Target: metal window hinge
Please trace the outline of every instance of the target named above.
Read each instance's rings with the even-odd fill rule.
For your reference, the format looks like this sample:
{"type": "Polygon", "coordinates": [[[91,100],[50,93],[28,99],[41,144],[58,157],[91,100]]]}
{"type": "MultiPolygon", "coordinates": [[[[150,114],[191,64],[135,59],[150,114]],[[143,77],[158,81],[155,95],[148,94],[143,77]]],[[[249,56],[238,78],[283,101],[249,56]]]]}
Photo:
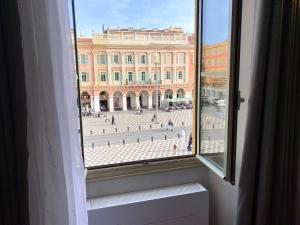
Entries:
{"type": "Polygon", "coordinates": [[[240,89],[237,94],[237,110],[241,109],[240,108],[240,104],[244,102],[245,102],[245,98],[242,98],[241,95],[240,89]]]}

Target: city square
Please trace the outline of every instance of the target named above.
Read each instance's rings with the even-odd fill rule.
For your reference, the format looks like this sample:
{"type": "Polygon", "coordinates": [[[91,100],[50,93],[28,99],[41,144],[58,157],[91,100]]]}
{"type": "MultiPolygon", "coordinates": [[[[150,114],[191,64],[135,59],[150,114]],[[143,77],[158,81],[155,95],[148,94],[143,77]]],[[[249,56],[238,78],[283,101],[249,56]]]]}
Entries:
{"type": "MultiPolygon", "coordinates": [[[[109,112],[103,113],[99,118],[97,114],[83,117],[83,128],[85,156],[86,167],[109,165],[112,164],[138,161],[189,155],[194,153],[187,148],[190,135],[192,131],[192,109],[184,109],[171,112],[167,112],[163,110],[159,110],[157,123],[153,119],[156,110],[144,110],[142,114],[138,114],[136,111],[118,112],[109,112]],[[172,131],[167,123],[171,120],[173,124],[172,131]],[[112,116],[113,116],[116,123],[112,124],[112,116]]],[[[225,123],[222,113],[217,111],[215,106],[206,106],[201,115],[201,125],[202,129],[201,138],[201,152],[205,154],[223,153],[224,149],[224,139],[223,139],[225,123]]]]}

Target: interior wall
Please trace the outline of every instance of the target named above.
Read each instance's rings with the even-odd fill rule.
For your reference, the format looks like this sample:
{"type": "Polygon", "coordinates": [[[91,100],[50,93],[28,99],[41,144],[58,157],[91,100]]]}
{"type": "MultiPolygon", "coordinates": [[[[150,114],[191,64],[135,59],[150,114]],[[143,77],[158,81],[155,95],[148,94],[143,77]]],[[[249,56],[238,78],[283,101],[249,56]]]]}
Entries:
{"type": "Polygon", "coordinates": [[[247,114],[250,85],[252,50],[253,31],[255,16],[254,18],[255,8],[255,1],[251,0],[244,0],[242,10],[242,21],[241,40],[240,63],[240,76],[239,87],[242,97],[245,98],[245,102],[241,104],[240,110],[238,116],[237,141],[236,164],[236,183],[234,186],[222,180],[210,170],[209,172],[208,181],[210,196],[210,225],[235,225],[236,207],[238,195],[238,184],[242,159],[242,155],[247,114]]]}

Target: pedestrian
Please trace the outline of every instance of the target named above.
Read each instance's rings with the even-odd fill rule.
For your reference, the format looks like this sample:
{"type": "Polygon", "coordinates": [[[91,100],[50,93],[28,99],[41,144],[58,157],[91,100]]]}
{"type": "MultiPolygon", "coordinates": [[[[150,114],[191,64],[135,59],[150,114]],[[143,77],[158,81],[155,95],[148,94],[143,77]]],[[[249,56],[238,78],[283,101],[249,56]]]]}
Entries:
{"type": "Polygon", "coordinates": [[[177,145],[175,143],[173,146],[173,150],[176,150],[177,149],[177,145]]]}
{"type": "Polygon", "coordinates": [[[151,120],[153,123],[156,119],[156,114],[154,114],[151,120]]]}
{"type": "Polygon", "coordinates": [[[169,128],[172,132],[173,130],[173,123],[170,118],[168,122],[168,126],[167,131],[169,128]]]}
{"type": "Polygon", "coordinates": [[[115,123],[115,119],[113,115],[112,114],[111,124],[114,125],[115,123]]]}
{"type": "Polygon", "coordinates": [[[192,149],[192,132],[189,137],[188,146],[187,147],[188,151],[191,151],[192,149]]]}

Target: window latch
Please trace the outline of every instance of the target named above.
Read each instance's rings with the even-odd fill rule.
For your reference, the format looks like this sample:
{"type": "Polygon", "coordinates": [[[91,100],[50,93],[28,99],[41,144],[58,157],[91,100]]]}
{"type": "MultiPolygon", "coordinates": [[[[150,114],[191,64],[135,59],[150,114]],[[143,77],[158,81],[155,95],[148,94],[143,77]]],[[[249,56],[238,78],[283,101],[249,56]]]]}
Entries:
{"type": "Polygon", "coordinates": [[[240,108],[240,104],[244,102],[245,102],[245,98],[243,98],[241,97],[241,93],[239,89],[237,96],[237,110],[241,109],[240,108]]]}

